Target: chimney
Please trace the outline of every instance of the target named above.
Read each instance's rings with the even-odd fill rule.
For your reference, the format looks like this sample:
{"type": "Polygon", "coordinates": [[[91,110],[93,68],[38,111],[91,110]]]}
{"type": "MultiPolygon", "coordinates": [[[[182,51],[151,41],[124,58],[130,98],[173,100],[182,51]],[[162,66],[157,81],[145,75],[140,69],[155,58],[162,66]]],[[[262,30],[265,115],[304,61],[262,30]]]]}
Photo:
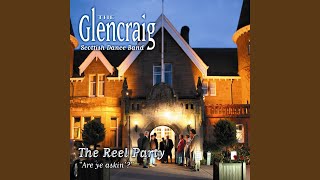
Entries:
{"type": "Polygon", "coordinates": [[[181,29],[181,35],[188,44],[189,44],[189,30],[190,30],[188,26],[183,26],[181,29]]]}

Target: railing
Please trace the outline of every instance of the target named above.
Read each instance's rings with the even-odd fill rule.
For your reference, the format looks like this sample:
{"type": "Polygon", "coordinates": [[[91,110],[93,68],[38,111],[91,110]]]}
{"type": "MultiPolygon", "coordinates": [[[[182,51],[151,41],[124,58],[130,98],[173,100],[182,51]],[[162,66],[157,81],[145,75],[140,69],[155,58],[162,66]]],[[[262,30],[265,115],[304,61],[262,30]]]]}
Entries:
{"type": "Polygon", "coordinates": [[[210,105],[206,106],[206,116],[209,117],[246,117],[250,117],[250,104],[218,104],[214,105],[210,105]]]}

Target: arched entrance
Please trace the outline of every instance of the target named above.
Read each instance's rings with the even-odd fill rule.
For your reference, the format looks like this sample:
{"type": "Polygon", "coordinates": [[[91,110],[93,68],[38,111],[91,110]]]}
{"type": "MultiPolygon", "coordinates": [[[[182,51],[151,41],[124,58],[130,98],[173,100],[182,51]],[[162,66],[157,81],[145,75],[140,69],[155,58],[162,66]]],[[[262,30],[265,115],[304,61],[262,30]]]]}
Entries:
{"type": "Polygon", "coordinates": [[[158,126],[156,127],[151,131],[151,135],[153,135],[155,132],[157,135],[156,139],[157,138],[159,145],[162,140],[162,138],[166,139],[166,136],[169,136],[169,140],[170,138],[173,142],[174,148],[172,150],[172,158],[174,162],[175,156],[176,139],[176,134],[170,127],[166,126],[158,126]]]}

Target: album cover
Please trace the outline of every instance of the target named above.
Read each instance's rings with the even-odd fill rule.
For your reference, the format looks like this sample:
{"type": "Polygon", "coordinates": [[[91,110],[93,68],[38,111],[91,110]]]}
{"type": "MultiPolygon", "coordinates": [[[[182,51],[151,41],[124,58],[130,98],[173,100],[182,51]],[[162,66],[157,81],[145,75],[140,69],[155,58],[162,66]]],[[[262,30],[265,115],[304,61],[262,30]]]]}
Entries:
{"type": "Polygon", "coordinates": [[[199,179],[250,180],[250,27],[250,0],[205,0],[201,1],[189,0],[141,0],[137,1],[127,0],[70,0],[70,120],[70,179],[89,180],[101,179],[105,180],[184,179],[199,179]]]}

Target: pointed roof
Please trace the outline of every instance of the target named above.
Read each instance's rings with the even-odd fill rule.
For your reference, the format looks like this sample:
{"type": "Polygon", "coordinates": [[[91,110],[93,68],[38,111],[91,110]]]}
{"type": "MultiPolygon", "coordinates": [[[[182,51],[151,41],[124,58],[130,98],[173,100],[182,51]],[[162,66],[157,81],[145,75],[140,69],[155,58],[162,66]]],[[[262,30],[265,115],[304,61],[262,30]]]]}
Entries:
{"type": "Polygon", "coordinates": [[[70,18],[70,40],[74,47],[75,49],[79,44],[79,42],[78,41],[75,37],[72,25],[71,20],[70,18]]]}
{"type": "Polygon", "coordinates": [[[243,2],[240,16],[237,29],[238,30],[245,26],[250,25],[250,0],[243,0],[243,2]]]}
{"type": "Polygon", "coordinates": [[[113,67],[107,59],[102,53],[102,52],[98,50],[93,50],[95,51],[92,51],[89,55],[79,67],[79,71],[80,77],[85,70],[91,63],[94,59],[98,58],[103,64],[106,68],[111,74],[114,72],[114,68],[113,67]]]}
{"type": "Polygon", "coordinates": [[[70,35],[74,36],[74,33],[71,21],[71,18],[70,20],[70,35]]]}
{"type": "MultiPolygon", "coordinates": [[[[183,38],[180,34],[174,27],[164,14],[161,14],[157,20],[156,23],[156,28],[154,33],[152,37],[161,29],[161,25],[162,15],[164,20],[163,25],[165,30],[166,29],[167,31],[173,38],[181,48],[191,60],[204,76],[207,76],[207,69],[209,68],[197,54],[183,38]]],[[[143,50],[139,50],[135,51],[131,51],[130,53],[121,64],[117,67],[119,76],[123,76],[126,71],[142,51],[143,50]]],[[[146,46],[148,43],[148,41],[140,41],[137,46],[142,46],[140,45],[146,46]]]]}

